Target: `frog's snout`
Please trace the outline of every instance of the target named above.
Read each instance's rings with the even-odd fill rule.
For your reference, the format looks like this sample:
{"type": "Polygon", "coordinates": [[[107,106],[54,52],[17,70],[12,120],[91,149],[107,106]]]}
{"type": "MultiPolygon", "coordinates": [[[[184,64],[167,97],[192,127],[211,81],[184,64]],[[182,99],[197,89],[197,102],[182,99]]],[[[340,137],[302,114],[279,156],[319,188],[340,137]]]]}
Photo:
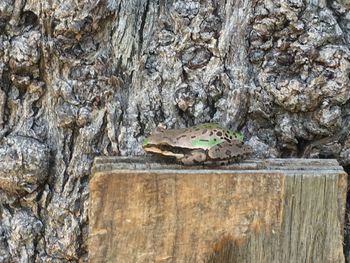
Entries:
{"type": "Polygon", "coordinates": [[[144,138],[143,142],[143,146],[145,146],[149,144],[149,139],[148,138],[144,138]]]}

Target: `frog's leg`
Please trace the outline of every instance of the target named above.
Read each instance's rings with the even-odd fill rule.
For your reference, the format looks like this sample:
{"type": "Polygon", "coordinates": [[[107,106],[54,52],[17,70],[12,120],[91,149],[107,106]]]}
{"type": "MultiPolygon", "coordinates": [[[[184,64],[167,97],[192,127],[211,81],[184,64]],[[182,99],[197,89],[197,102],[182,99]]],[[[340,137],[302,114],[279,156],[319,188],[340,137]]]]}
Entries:
{"type": "Polygon", "coordinates": [[[216,160],[218,161],[223,160],[227,160],[229,159],[234,161],[236,160],[240,160],[246,158],[252,151],[251,147],[247,145],[244,145],[242,141],[238,140],[233,140],[230,142],[226,142],[226,141],[211,148],[208,152],[209,158],[212,160],[216,160]]]}
{"type": "Polygon", "coordinates": [[[181,163],[185,165],[191,165],[195,164],[202,163],[207,159],[207,155],[205,151],[203,150],[194,150],[189,153],[185,154],[180,160],[181,163]]]}

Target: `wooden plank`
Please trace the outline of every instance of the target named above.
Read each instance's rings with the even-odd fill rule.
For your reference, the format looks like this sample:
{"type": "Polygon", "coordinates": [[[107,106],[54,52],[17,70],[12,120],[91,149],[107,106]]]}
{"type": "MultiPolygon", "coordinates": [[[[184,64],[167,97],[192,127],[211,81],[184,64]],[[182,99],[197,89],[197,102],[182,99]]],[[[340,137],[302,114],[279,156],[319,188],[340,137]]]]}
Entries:
{"type": "Polygon", "coordinates": [[[347,175],[335,160],[278,159],[250,161],[218,168],[187,167],[155,161],[145,157],[123,158],[100,158],[95,161],[93,177],[90,182],[90,211],[89,256],[90,262],[285,262],[344,262],[342,247],[342,235],[347,183],[347,175]]]}

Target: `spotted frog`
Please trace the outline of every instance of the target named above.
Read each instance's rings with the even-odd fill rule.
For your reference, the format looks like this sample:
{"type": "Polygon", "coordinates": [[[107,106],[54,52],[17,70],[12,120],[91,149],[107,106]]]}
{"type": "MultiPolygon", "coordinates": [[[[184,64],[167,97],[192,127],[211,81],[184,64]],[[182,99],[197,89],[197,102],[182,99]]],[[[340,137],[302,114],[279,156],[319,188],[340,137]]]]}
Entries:
{"type": "Polygon", "coordinates": [[[185,165],[202,164],[224,164],[241,160],[246,158],[252,151],[251,147],[243,143],[243,136],[241,133],[232,131],[222,127],[221,125],[213,123],[206,123],[188,128],[174,129],[165,129],[161,127],[156,128],[154,132],[148,137],[144,139],[143,148],[147,153],[157,154],[163,156],[176,158],[176,160],[185,165]]]}

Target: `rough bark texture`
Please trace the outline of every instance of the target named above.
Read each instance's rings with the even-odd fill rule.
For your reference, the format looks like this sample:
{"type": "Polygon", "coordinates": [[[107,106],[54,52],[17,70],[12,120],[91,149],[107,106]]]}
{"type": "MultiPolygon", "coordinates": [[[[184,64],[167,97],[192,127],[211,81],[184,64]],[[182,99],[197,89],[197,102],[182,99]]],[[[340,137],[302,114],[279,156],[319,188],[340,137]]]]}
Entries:
{"type": "Polygon", "coordinates": [[[126,155],[143,154],[140,143],[147,134],[160,123],[173,127],[183,127],[202,122],[215,121],[229,128],[243,130],[248,142],[255,150],[255,157],[295,156],[312,157],[335,157],[344,165],[350,165],[350,118],[349,85],[350,63],[350,3],[345,0],[266,0],[210,1],[188,0],[166,1],[136,0],[76,1],[0,0],[0,262],[65,262],[86,261],[88,182],[93,158],[98,155],[126,155]]]}

